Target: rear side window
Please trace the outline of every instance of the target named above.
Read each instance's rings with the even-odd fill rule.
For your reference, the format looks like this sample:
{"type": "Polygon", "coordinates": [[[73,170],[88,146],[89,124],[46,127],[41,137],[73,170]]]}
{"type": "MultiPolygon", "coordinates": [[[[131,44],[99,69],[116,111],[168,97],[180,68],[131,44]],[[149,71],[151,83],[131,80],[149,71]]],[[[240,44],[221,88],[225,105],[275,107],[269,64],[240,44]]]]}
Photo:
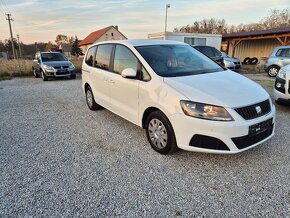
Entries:
{"type": "Polygon", "coordinates": [[[96,46],[92,47],[88,50],[86,57],[85,62],[85,63],[90,66],[93,66],[93,60],[94,62],[93,58],[95,54],[96,50],[96,46]]]}
{"type": "Polygon", "coordinates": [[[284,57],[285,55],[286,49],[280,49],[276,52],[276,56],[279,57],[284,57]]]}
{"type": "Polygon", "coordinates": [[[98,68],[106,70],[109,70],[110,63],[110,59],[113,46],[110,44],[106,44],[102,45],[99,45],[97,51],[96,58],[95,62],[96,60],[95,66],[98,68]]]}
{"type": "Polygon", "coordinates": [[[214,57],[215,56],[213,50],[209,47],[203,47],[202,50],[203,53],[210,57],[214,57]]]}
{"type": "Polygon", "coordinates": [[[290,49],[285,49],[285,57],[290,57],[290,49]]]}
{"type": "Polygon", "coordinates": [[[216,49],[217,48],[212,48],[213,52],[215,57],[221,57],[222,56],[221,52],[216,49]]]}
{"type": "Polygon", "coordinates": [[[124,46],[120,45],[117,45],[116,48],[115,52],[114,65],[114,72],[121,74],[122,71],[127,68],[131,68],[137,71],[138,65],[138,60],[130,50],[124,46]]]}

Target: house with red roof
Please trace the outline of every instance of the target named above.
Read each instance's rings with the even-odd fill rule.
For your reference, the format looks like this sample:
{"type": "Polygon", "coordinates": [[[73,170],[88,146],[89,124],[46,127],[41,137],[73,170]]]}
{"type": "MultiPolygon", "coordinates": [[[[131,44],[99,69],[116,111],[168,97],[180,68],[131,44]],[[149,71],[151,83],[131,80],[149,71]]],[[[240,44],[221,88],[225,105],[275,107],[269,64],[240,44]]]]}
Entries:
{"type": "Polygon", "coordinates": [[[112,40],[117,40],[128,39],[118,30],[118,26],[109,26],[91,33],[85,38],[81,41],[79,45],[83,52],[84,53],[85,53],[88,47],[93,44],[98,42],[112,40]]]}

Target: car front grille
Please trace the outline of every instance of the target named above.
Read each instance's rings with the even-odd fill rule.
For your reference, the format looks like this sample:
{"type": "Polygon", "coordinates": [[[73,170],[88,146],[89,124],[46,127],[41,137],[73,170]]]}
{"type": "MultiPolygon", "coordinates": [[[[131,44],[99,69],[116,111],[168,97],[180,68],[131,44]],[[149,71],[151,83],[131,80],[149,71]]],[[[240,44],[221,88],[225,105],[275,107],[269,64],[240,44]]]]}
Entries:
{"type": "Polygon", "coordinates": [[[67,66],[57,66],[53,68],[57,69],[67,69],[69,67],[67,66]]]}
{"type": "Polygon", "coordinates": [[[261,132],[257,134],[250,134],[245,136],[234,138],[232,138],[232,140],[237,147],[239,149],[243,149],[250,146],[255,144],[267,138],[272,135],[273,129],[273,123],[269,128],[264,131],[261,132]]]}
{"type": "Polygon", "coordinates": [[[235,109],[236,112],[246,120],[249,120],[257,118],[269,113],[271,110],[270,102],[267,98],[267,100],[256,104],[244,107],[238,108],[235,109]]]}

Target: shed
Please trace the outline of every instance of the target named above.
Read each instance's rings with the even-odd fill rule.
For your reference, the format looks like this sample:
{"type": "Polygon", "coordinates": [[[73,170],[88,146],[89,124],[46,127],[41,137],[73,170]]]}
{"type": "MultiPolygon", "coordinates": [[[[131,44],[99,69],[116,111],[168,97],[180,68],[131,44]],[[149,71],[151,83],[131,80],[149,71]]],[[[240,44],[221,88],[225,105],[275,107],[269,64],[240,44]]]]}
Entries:
{"type": "Polygon", "coordinates": [[[285,45],[290,45],[290,27],[283,28],[277,28],[265,30],[248,32],[238,33],[223,35],[222,40],[222,50],[226,52],[233,57],[236,57],[242,60],[247,57],[255,57],[259,58],[264,57],[268,57],[274,48],[278,46],[285,45]]]}
{"type": "Polygon", "coordinates": [[[219,50],[221,46],[222,35],[216,34],[208,34],[190,33],[170,32],[162,32],[158,33],[148,34],[148,38],[151,39],[171,40],[176,41],[183,42],[192,45],[206,45],[214,47],[218,49],[219,50]]]}

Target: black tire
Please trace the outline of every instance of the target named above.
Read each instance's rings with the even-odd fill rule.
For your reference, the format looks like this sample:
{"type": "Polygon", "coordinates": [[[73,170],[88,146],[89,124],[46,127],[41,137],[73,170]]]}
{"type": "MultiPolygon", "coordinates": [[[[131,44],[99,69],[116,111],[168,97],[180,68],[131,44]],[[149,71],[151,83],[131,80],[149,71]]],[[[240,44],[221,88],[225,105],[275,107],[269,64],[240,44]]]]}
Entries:
{"type": "Polygon", "coordinates": [[[258,63],[258,58],[255,57],[250,60],[250,64],[253,64],[254,65],[258,63]]]}
{"type": "Polygon", "coordinates": [[[271,65],[273,66],[268,67],[267,72],[270,77],[276,77],[278,73],[278,72],[280,69],[281,68],[275,65],[271,65]]]}
{"type": "Polygon", "coordinates": [[[42,70],[41,73],[41,74],[43,81],[48,81],[48,78],[42,70]]]}
{"type": "Polygon", "coordinates": [[[249,63],[251,59],[250,57],[246,57],[243,62],[243,64],[249,64],[249,63]]]}
{"type": "Polygon", "coordinates": [[[35,78],[38,78],[39,76],[39,75],[36,71],[34,67],[33,69],[33,73],[35,78]]]}
{"type": "Polygon", "coordinates": [[[149,116],[147,117],[145,125],[147,137],[150,144],[153,149],[161,154],[170,154],[174,153],[177,149],[175,134],[171,124],[165,114],[164,114],[160,111],[156,110],[149,114],[149,116]],[[157,133],[151,130],[155,128],[156,129],[157,127],[157,133]],[[154,127],[154,122],[156,125],[156,127],[154,127]],[[165,134],[166,136],[166,141],[165,138],[165,134]],[[159,121],[160,123],[157,122],[159,121]],[[162,125],[159,124],[161,123],[162,125]]]}
{"type": "Polygon", "coordinates": [[[69,77],[72,79],[76,79],[76,74],[73,74],[69,77]]]}
{"type": "Polygon", "coordinates": [[[96,103],[94,98],[93,93],[90,86],[89,85],[86,89],[86,101],[89,108],[89,109],[95,111],[93,110],[97,110],[102,109],[102,105],[101,107],[100,105],[96,103]]]}

